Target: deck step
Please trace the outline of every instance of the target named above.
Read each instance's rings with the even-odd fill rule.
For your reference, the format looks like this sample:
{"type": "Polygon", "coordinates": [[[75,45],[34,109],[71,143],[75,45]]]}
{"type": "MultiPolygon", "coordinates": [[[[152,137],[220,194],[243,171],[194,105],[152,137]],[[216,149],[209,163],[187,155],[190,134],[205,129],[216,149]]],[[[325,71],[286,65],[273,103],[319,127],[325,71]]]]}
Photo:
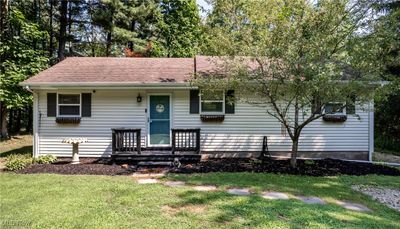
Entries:
{"type": "Polygon", "coordinates": [[[173,166],[173,162],[163,161],[142,161],[137,163],[138,166],[173,166]]]}

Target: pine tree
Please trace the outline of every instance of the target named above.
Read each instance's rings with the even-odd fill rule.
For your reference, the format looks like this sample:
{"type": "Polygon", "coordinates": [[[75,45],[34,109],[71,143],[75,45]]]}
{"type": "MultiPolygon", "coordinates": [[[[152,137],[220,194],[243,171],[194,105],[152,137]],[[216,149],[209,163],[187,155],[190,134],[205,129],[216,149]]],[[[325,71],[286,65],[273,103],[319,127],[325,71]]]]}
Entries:
{"type": "Polygon", "coordinates": [[[94,11],[93,20],[97,25],[101,26],[106,34],[106,56],[117,55],[122,55],[123,51],[123,48],[129,46],[131,50],[136,49],[144,49],[144,48],[148,42],[154,40],[157,28],[156,25],[159,15],[158,1],[154,0],[149,1],[143,0],[103,0],[94,11]]]}

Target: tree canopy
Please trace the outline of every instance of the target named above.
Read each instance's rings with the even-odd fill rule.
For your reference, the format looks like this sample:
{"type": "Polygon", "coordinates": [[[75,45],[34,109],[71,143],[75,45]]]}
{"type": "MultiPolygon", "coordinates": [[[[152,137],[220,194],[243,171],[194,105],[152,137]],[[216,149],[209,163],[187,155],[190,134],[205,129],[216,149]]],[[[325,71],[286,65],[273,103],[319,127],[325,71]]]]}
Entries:
{"type": "Polygon", "coordinates": [[[234,88],[238,99],[259,106],[265,106],[267,114],[276,118],[285,128],[293,143],[292,148],[292,165],[296,167],[296,160],[299,140],[302,130],[311,122],[335,111],[326,109],[327,104],[334,102],[339,104],[339,110],[355,103],[354,96],[359,104],[364,104],[371,101],[375,87],[374,82],[379,79],[380,68],[372,67],[372,59],[364,58],[365,50],[357,50],[360,46],[352,41],[360,35],[360,31],[370,20],[369,15],[373,5],[366,1],[327,1],[309,2],[301,0],[287,1],[222,1],[214,1],[214,9],[207,22],[209,32],[207,49],[212,54],[225,55],[229,58],[220,58],[218,65],[223,69],[224,75],[219,72],[208,77],[196,77],[194,81],[196,85],[207,89],[219,87],[234,88]]]}

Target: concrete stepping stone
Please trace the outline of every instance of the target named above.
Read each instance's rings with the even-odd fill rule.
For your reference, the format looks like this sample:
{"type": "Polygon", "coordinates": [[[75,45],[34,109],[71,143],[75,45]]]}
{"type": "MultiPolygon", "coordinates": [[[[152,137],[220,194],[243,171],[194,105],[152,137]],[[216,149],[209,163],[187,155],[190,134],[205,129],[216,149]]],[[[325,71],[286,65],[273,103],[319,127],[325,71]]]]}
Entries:
{"type": "Polygon", "coordinates": [[[136,172],[132,174],[132,177],[139,179],[144,178],[160,178],[165,176],[165,173],[140,173],[136,172]]]}
{"type": "Polygon", "coordinates": [[[249,189],[245,188],[243,189],[231,188],[233,189],[229,189],[226,191],[230,194],[237,195],[246,196],[251,194],[249,189]]]}
{"type": "Polygon", "coordinates": [[[261,196],[262,197],[266,199],[277,200],[285,200],[289,199],[289,196],[287,194],[279,192],[263,192],[261,196]]]}
{"type": "Polygon", "coordinates": [[[153,184],[158,183],[160,182],[156,179],[139,179],[136,181],[140,184],[153,184]]]}
{"type": "Polygon", "coordinates": [[[213,191],[217,190],[217,187],[215,186],[210,186],[212,185],[204,186],[200,185],[198,186],[193,186],[193,189],[197,191],[213,191]]]}
{"type": "Polygon", "coordinates": [[[327,203],[323,200],[317,197],[312,197],[300,196],[296,196],[295,198],[305,203],[310,204],[321,204],[323,205],[327,203]]]}
{"type": "Polygon", "coordinates": [[[181,181],[167,181],[163,184],[170,187],[183,187],[185,186],[185,182],[181,181]]]}
{"type": "Polygon", "coordinates": [[[337,204],[341,206],[346,209],[361,212],[370,212],[371,210],[367,207],[361,204],[356,203],[348,202],[337,200],[336,203],[337,204]]]}

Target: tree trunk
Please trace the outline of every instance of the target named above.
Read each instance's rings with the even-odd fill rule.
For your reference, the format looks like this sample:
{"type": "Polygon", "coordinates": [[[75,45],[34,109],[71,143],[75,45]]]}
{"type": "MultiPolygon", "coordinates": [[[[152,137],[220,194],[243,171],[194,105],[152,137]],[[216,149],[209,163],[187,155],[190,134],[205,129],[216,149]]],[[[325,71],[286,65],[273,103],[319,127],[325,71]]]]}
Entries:
{"type": "MultiPolygon", "coordinates": [[[[68,37],[71,38],[72,36],[71,32],[72,24],[72,2],[69,2],[68,17],[68,37]]],[[[69,46],[69,55],[72,55],[73,51],[73,49],[71,39],[68,40],[69,46]]]]}
{"type": "Polygon", "coordinates": [[[111,41],[112,37],[110,36],[112,36],[111,32],[108,32],[107,34],[106,49],[106,55],[107,57],[110,56],[111,52],[111,41]]]}
{"type": "Polygon", "coordinates": [[[298,142],[300,134],[299,123],[299,106],[298,99],[296,96],[295,101],[294,107],[295,109],[295,120],[293,133],[294,133],[292,137],[292,148],[291,161],[290,161],[292,168],[296,168],[297,166],[297,160],[298,146],[298,142]]]}
{"type": "Polygon", "coordinates": [[[5,139],[3,138],[8,138],[9,134],[8,136],[7,123],[7,109],[4,104],[4,103],[0,101],[0,107],[1,125],[1,133],[0,138],[5,139]]]}
{"type": "Polygon", "coordinates": [[[33,108],[32,106],[28,106],[27,109],[27,119],[26,130],[28,133],[32,133],[33,127],[33,108]]]}
{"type": "Polygon", "coordinates": [[[65,59],[64,50],[65,50],[66,40],[66,33],[68,21],[67,23],[68,4],[68,2],[67,0],[63,0],[61,1],[60,10],[60,21],[59,36],[59,40],[58,57],[59,61],[61,61],[65,59]]]}
{"type": "MultiPolygon", "coordinates": [[[[8,14],[9,0],[3,0],[1,1],[0,16],[0,41],[3,41],[7,39],[7,35],[8,19],[8,14]]],[[[2,62],[5,61],[7,57],[2,53],[0,56],[0,63],[4,63],[2,62]]],[[[3,70],[3,68],[0,69],[1,70],[3,70]]]]}
{"type": "Polygon", "coordinates": [[[0,28],[2,36],[5,31],[6,24],[7,22],[8,8],[9,4],[9,0],[3,0],[1,1],[0,18],[0,28]]]}
{"type": "Polygon", "coordinates": [[[7,129],[9,135],[12,134],[14,126],[14,114],[15,116],[14,112],[15,114],[14,110],[16,109],[12,108],[8,110],[8,114],[7,129]]]}
{"type": "Polygon", "coordinates": [[[294,141],[293,139],[292,142],[292,148],[290,164],[291,164],[292,168],[296,168],[297,167],[297,163],[298,147],[298,137],[295,137],[294,141]]]}
{"type": "Polygon", "coordinates": [[[51,60],[52,56],[53,58],[54,46],[54,40],[53,23],[53,0],[50,0],[49,19],[50,34],[49,47],[49,59],[51,60]]]}
{"type": "Polygon", "coordinates": [[[21,110],[22,109],[18,108],[15,110],[14,119],[15,124],[14,126],[14,130],[13,132],[17,134],[19,134],[21,131],[21,110]]]}

